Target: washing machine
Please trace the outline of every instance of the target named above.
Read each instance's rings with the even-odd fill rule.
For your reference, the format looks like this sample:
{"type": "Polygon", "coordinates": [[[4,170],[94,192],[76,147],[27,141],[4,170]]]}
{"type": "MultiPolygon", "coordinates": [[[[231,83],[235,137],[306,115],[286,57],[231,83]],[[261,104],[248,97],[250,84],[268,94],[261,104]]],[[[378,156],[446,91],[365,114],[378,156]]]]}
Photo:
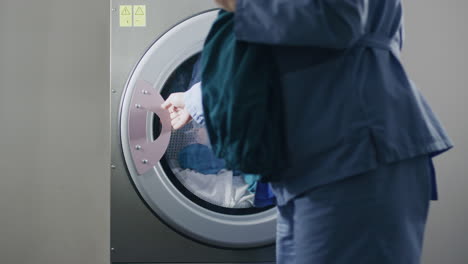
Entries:
{"type": "Polygon", "coordinates": [[[247,184],[239,174],[223,169],[215,173],[199,172],[182,166],[181,153],[184,153],[184,162],[204,163],[204,156],[197,152],[186,151],[193,147],[203,147],[207,145],[207,136],[204,127],[194,122],[177,131],[171,129],[168,113],[159,106],[172,93],[185,91],[190,88],[192,70],[200,54],[206,36],[218,12],[212,0],[113,0],[111,6],[111,103],[112,109],[111,132],[112,147],[111,166],[111,263],[274,263],[274,252],[276,213],[275,207],[257,208],[252,205],[252,194],[244,188],[247,184]]]}

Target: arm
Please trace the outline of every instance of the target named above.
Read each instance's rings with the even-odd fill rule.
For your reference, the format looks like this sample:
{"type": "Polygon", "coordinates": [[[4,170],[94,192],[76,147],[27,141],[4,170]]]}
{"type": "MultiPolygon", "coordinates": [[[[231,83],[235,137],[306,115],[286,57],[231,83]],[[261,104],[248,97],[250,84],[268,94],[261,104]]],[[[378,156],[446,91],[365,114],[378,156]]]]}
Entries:
{"type": "Polygon", "coordinates": [[[354,44],[364,33],[365,26],[369,7],[368,0],[237,0],[235,15],[235,32],[238,39],[243,41],[279,45],[314,46],[328,48],[346,48],[354,44]]]}
{"type": "Polygon", "coordinates": [[[201,77],[200,58],[196,62],[192,71],[192,75],[191,80],[189,86],[190,88],[186,92],[174,93],[170,95],[167,99],[162,105],[162,107],[170,112],[171,124],[174,129],[179,129],[183,127],[187,124],[193,119],[198,123],[203,125],[205,121],[203,110],[201,86],[201,77]]]}
{"type": "Polygon", "coordinates": [[[184,93],[183,92],[175,93],[171,94],[167,99],[161,106],[162,108],[167,110],[170,112],[171,124],[174,129],[179,129],[183,127],[187,124],[193,119],[200,124],[204,124],[205,119],[204,119],[202,102],[201,93],[201,87],[200,83],[197,83],[189,90],[184,93]]]}

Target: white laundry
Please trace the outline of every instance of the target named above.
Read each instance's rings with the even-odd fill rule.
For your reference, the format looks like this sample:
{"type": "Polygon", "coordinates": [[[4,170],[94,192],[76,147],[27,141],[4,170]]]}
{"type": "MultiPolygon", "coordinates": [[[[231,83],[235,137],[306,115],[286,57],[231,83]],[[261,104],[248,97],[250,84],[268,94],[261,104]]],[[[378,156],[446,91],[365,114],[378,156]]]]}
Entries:
{"type": "Polygon", "coordinates": [[[208,175],[210,174],[202,174],[192,170],[172,169],[180,182],[190,191],[202,199],[213,204],[229,208],[244,208],[253,207],[254,199],[254,194],[248,191],[249,185],[245,183],[242,177],[234,176],[232,171],[223,170],[216,174],[208,175]]]}

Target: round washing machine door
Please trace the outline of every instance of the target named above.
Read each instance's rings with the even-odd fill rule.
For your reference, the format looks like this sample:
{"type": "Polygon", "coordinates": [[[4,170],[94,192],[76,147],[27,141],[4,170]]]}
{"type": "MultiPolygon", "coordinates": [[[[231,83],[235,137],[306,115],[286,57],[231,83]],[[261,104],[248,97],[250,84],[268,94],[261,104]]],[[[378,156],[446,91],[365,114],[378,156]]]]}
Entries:
{"type": "Polygon", "coordinates": [[[124,156],[130,177],[140,195],[152,211],[168,225],[179,232],[197,241],[219,247],[238,248],[246,248],[259,247],[273,244],[275,239],[276,212],[275,208],[253,208],[252,182],[248,183],[247,178],[252,176],[217,168],[221,162],[210,156],[206,132],[205,128],[194,121],[178,131],[172,131],[168,113],[159,106],[172,93],[185,91],[189,88],[193,69],[202,48],[204,40],[213,22],[217,15],[217,11],[208,11],[192,17],[178,24],[157,39],[145,53],[136,66],[129,79],[123,96],[120,117],[121,141],[124,156]],[[203,163],[209,164],[209,170],[197,171],[196,167],[203,163]]]}

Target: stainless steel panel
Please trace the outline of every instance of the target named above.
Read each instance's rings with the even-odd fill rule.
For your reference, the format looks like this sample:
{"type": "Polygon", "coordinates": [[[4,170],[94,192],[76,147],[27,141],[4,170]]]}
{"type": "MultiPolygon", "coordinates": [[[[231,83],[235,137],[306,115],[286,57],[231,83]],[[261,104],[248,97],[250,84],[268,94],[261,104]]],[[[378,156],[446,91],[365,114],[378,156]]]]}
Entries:
{"type": "Polygon", "coordinates": [[[105,0],[63,0],[59,1],[1,0],[0,5],[0,263],[22,264],[26,263],[45,264],[81,264],[85,263],[102,264],[109,262],[109,182],[110,178],[109,103],[109,25],[110,3],[105,0]]]}
{"type": "Polygon", "coordinates": [[[112,254],[111,258],[113,262],[132,262],[171,263],[175,262],[206,263],[247,263],[270,262],[274,260],[274,250],[272,246],[264,248],[243,250],[222,249],[200,244],[189,239],[171,229],[150,211],[139,196],[133,186],[125,167],[121,150],[118,125],[120,101],[125,84],[130,73],[138,60],[157,37],[182,20],[197,13],[214,7],[212,0],[203,1],[183,0],[131,1],[112,1],[112,20],[117,23],[112,23],[112,38],[111,47],[112,61],[111,80],[113,92],[112,97],[112,163],[116,167],[112,170],[111,189],[111,234],[112,254]],[[147,8],[147,28],[122,28],[118,26],[118,12],[120,4],[145,4],[147,8]]]}

